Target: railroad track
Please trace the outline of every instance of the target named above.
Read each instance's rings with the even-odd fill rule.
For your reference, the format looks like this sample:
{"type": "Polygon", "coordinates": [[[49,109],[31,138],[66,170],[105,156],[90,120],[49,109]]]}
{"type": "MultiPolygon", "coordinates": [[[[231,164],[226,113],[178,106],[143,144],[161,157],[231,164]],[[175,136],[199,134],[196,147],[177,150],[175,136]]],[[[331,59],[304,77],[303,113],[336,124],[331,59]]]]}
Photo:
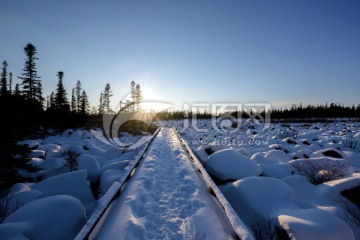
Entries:
{"type": "MultiPolygon", "coordinates": [[[[229,223],[233,237],[237,239],[254,239],[249,229],[245,226],[185,141],[181,138],[176,129],[167,129],[159,128],[137,159],[128,168],[122,178],[113,184],[106,194],[99,201],[99,205],[75,239],[79,240],[88,239],[110,239],[114,236],[119,236],[118,239],[128,239],[129,237],[141,239],[181,239],[179,226],[188,226],[184,215],[196,215],[196,207],[209,207],[204,202],[192,199],[198,187],[207,189],[201,191],[207,193],[209,201],[219,201],[212,207],[221,205],[222,218],[229,223]],[[135,222],[144,222],[145,228],[129,228],[122,229],[122,225],[131,226],[132,221],[124,221],[130,214],[135,222]],[[183,181],[179,182],[179,176],[186,175],[186,179],[191,180],[187,186],[183,181]],[[127,237],[120,237],[118,234],[122,234],[127,237]],[[189,176],[198,172],[197,176],[189,176]],[[137,194],[137,187],[141,193],[137,194]],[[215,197],[210,199],[210,194],[215,197]],[[195,167],[196,171],[190,170],[195,167]],[[136,209],[131,207],[137,205],[136,209]],[[162,158],[159,156],[167,156],[162,158]]],[[[211,208],[207,208],[208,218],[216,218],[211,208]]],[[[195,237],[188,235],[187,239],[195,237]]]]}

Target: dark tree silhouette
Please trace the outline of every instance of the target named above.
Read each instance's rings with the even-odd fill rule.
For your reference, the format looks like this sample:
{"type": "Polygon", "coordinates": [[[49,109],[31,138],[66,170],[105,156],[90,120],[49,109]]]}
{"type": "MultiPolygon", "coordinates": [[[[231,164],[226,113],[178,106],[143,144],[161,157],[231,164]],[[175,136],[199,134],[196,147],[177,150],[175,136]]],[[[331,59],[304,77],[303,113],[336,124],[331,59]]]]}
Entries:
{"type": "Polygon", "coordinates": [[[64,86],[63,83],[64,72],[60,71],[59,71],[57,75],[59,79],[58,82],[54,100],[54,110],[58,111],[67,112],[68,112],[70,107],[69,104],[67,97],[67,94],[64,86]]]}
{"type": "Polygon", "coordinates": [[[88,97],[85,90],[82,91],[81,100],[80,112],[83,116],[84,115],[88,114],[90,107],[89,100],[88,102],[88,97]]]}
{"type": "Polygon", "coordinates": [[[75,87],[75,91],[76,107],[76,112],[80,112],[81,105],[81,101],[82,89],[80,80],[78,80],[75,87]]]}
{"type": "Polygon", "coordinates": [[[29,42],[24,49],[24,51],[27,57],[27,61],[26,59],[25,64],[21,78],[20,75],[18,78],[23,80],[22,83],[23,91],[22,89],[22,94],[25,96],[26,100],[31,101],[37,103],[42,106],[43,102],[42,91],[42,87],[40,78],[37,74],[37,70],[35,61],[39,59],[35,56],[37,52],[35,46],[30,43],[29,42]]]}
{"type": "Polygon", "coordinates": [[[9,93],[12,94],[12,89],[13,79],[13,75],[10,71],[9,76],[9,93]]]}
{"type": "Polygon", "coordinates": [[[112,93],[110,86],[110,85],[111,84],[107,83],[103,92],[102,97],[103,109],[103,113],[108,114],[112,112],[110,105],[110,97],[113,96],[112,93]]]}
{"type": "Polygon", "coordinates": [[[8,67],[7,61],[4,61],[2,65],[1,80],[0,91],[0,95],[2,95],[3,96],[8,94],[8,90],[7,73],[7,65],[8,67]]]}
{"type": "Polygon", "coordinates": [[[72,88],[71,101],[71,111],[73,112],[77,112],[77,107],[75,95],[75,90],[76,89],[72,88]]]}

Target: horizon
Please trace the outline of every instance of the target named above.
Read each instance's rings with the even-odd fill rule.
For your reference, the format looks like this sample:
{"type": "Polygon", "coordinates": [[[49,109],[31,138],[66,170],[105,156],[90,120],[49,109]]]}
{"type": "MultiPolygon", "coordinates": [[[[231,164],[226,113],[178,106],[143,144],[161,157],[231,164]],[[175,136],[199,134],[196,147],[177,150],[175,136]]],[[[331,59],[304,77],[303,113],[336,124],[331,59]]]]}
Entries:
{"type": "Polygon", "coordinates": [[[114,95],[111,99],[113,109],[129,92],[130,81],[134,81],[141,85],[145,101],[166,102],[179,107],[186,103],[212,103],[233,102],[250,103],[257,102],[270,103],[274,106],[289,107],[293,104],[314,105],[334,102],[347,106],[358,105],[360,101],[358,90],[360,86],[360,19],[358,15],[360,3],[356,1],[312,1],[290,2],[283,0],[269,3],[265,1],[230,1],[225,4],[214,1],[182,2],[155,1],[149,2],[141,0],[133,1],[65,1],[60,4],[41,0],[36,4],[21,0],[3,2],[0,11],[0,27],[2,31],[0,42],[0,61],[8,61],[8,71],[14,74],[14,82],[18,83],[25,60],[23,49],[28,42],[32,43],[38,50],[37,69],[43,85],[45,98],[56,89],[58,71],[65,71],[64,83],[70,100],[72,89],[78,79],[89,96],[90,104],[97,107],[100,94],[106,83],[110,83],[114,95]]]}

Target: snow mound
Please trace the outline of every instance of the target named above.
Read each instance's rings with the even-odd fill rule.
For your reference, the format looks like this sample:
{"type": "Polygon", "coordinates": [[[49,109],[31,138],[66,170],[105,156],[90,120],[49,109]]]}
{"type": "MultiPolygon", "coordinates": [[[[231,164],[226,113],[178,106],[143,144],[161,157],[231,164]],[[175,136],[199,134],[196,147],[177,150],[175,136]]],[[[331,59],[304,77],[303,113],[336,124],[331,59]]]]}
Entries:
{"type": "Polygon", "coordinates": [[[116,170],[106,170],[101,173],[100,182],[100,184],[101,194],[105,194],[105,193],[110,187],[114,182],[120,179],[122,175],[122,171],[116,170]]]}
{"type": "Polygon", "coordinates": [[[309,209],[305,209],[298,211],[292,212],[291,216],[287,215],[280,215],[278,218],[280,225],[288,232],[289,236],[295,239],[300,240],[316,239],[337,240],[347,239],[348,240],[355,239],[354,234],[351,228],[343,221],[337,217],[322,210],[314,208],[309,209]]]}
{"type": "Polygon", "coordinates": [[[94,198],[91,191],[90,187],[87,181],[87,173],[83,170],[62,174],[48,179],[41,182],[37,184],[32,187],[33,190],[37,190],[43,192],[43,197],[58,195],[69,195],[74,197],[80,200],[85,207],[87,214],[90,214],[96,206],[98,202],[94,198]]]}
{"type": "Polygon", "coordinates": [[[95,157],[89,154],[81,154],[77,159],[78,165],[78,169],[81,170],[86,170],[90,181],[95,181],[99,178],[101,170],[100,166],[98,162],[95,157]]]}
{"type": "Polygon", "coordinates": [[[293,189],[283,181],[278,179],[265,177],[249,177],[224,186],[223,191],[225,196],[243,221],[249,227],[258,226],[262,229],[267,229],[267,225],[270,224],[283,227],[287,231],[289,235],[295,239],[354,239],[354,235],[352,229],[343,221],[334,215],[320,209],[315,208],[305,209],[300,208],[297,202],[297,198],[293,189]]]}
{"type": "Polygon", "coordinates": [[[42,150],[47,152],[50,151],[57,151],[57,152],[61,150],[61,147],[59,145],[55,144],[46,144],[44,145],[40,145],[38,148],[38,150],[42,150]]]}
{"type": "Polygon", "coordinates": [[[27,140],[19,142],[19,145],[27,145],[29,148],[34,149],[38,147],[39,143],[38,141],[34,140],[27,140]]]}
{"type": "Polygon", "coordinates": [[[46,240],[50,239],[52,240],[73,239],[85,223],[85,211],[80,201],[74,197],[68,196],[54,196],[50,197],[44,198],[29,203],[12,214],[0,225],[0,239],[29,239],[46,240]]]}
{"type": "Polygon", "coordinates": [[[16,209],[21,207],[33,201],[42,197],[43,195],[44,194],[40,191],[34,190],[29,190],[27,191],[23,191],[8,195],[7,198],[11,199],[10,200],[9,205],[10,203],[10,209],[16,209]]]}
{"type": "Polygon", "coordinates": [[[235,150],[229,149],[221,150],[209,156],[206,167],[209,173],[221,180],[225,181],[228,180],[236,180],[244,178],[250,176],[257,176],[261,174],[261,170],[259,166],[248,158],[241,154],[235,150]]]}
{"type": "Polygon", "coordinates": [[[324,149],[317,151],[313,152],[310,156],[312,158],[327,157],[331,157],[339,159],[341,159],[345,158],[346,155],[341,151],[337,149],[327,148],[328,149],[324,149]]]}
{"type": "Polygon", "coordinates": [[[268,152],[267,152],[265,156],[265,158],[268,158],[272,160],[276,163],[285,163],[289,161],[291,157],[282,150],[272,150],[268,152]]]}
{"type": "Polygon", "coordinates": [[[45,151],[41,150],[31,150],[30,154],[29,155],[30,158],[44,158],[46,154],[45,151]]]}

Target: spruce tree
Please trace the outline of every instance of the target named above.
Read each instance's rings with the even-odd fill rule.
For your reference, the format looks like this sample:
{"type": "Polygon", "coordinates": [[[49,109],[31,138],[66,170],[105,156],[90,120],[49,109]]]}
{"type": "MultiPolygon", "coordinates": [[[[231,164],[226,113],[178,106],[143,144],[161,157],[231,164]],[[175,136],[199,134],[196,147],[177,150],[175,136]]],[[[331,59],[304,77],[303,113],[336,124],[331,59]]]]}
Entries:
{"type": "Polygon", "coordinates": [[[55,97],[55,93],[52,91],[50,95],[50,108],[54,108],[55,104],[55,99],[54,101],[55,97]]]}
{"type": "Polygon", "coordinates": [[[42,87],[40,78],[37,74],[37,70],[35,61],[39,59],[35,56],[37,52],[35,46],[30,43],[29,42],[24,49],[24,51],[27,57],[27,61],[26,59],[25,64],[21,78],[20,75],[18,78],[23,80],[22,83],[22,89],[23,87],[22,93],[28,101],[31,101],[37,103],[42,106],[43,100],[44,100],[42,96],[42,87]]]}
{"type": "Polygon", "coordinates": [[[59,79],[58,82],[54,100],[54,109],[60,111],[69,111],[69,103],[66,95],[67,95],[63,82],[64,72],[60,71],[59,71],[57,75],[59,79]]]}
{"type": "Polygon", "coordinates": [[[12,94],[12,89],[13,79],[12,81],[13,77],[13,75],[10,71],[9,76],[9,92],[11,96],[12,94]]]}
{"type": "Polygon", "coordinates": [[[4,61],[2,65],[1,80],[0,91],[0,95],[3,96],[7,95],[8,94],[8,90],[7,75],[7,65],[8,67],[7,61],[4,61]]]}
{"type": "Polygon", "coordinates": [[[75,90],[76,89],[72,88],[71,103],[71,111],[73,112],[77,112],[77,107],[75,95],[75,90]]]}
{"type": "Polygon", "coordinates": [[[79,79],[76,84],[75,90],[76,106],[76,111],[79,112],[80,112],[81,104],[81,97],[82,93],[81,90],[82,92],[81,83],[79,79]]]}
{"type": "Polygon", "coordinates": [[[112,93],[110,86],[110,85],[111,84],[107,83],[104,90],[102,95],[103,107],[103,112],[107,114],[111,113],[112,111],[110,105],[110,97],[113,96],[112,93]]]}
{"type": "Polygon", "coordinates": [[[85,90],[83,90],[81,96],[81,105],[80,112],[82,115],[86,115],[89,111],[90,107],[87,94],[86,94],[85,90]]]}
{"type": "Polygon", "coordinates": [[[20,96],[20,89],[19,84],[16,84],[15,87],[14,92],[14,96],[20,96]]]}
{"type": "Polygon", "coordinates": [[[139,84],[136,84],[135,91],[135,101],[137,110],[140,110],[140,104],[143,98],[141,88],[139,84]]]}
{"type": "Polygon", "coordinates": [[[98,113],[100,114],[103,114],[104,112],[104,105],[103,98],[103,94],[101,91],[99,101],[98,113]]]}

